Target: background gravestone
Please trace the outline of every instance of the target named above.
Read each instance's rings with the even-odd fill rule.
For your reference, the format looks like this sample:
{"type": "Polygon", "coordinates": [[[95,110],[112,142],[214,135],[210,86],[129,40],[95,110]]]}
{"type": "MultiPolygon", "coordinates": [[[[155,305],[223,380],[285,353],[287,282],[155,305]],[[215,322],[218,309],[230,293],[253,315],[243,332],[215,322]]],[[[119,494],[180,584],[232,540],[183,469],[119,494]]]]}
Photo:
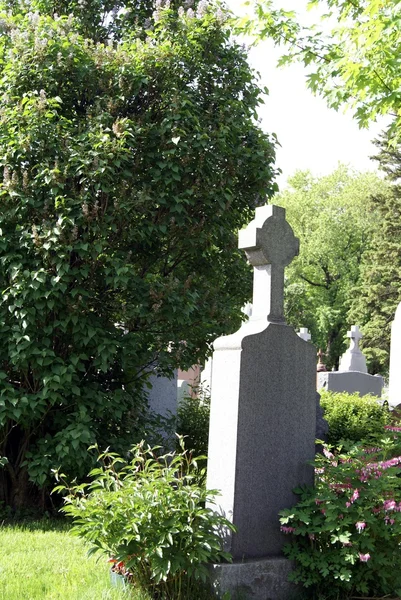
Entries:
{"type": "Polygon", "coordinates": [[[225,538],[225,547],[233,555],[234,565],[214,565],[215,588],[220,592],[246,590],[247,598],[258,600],[285,600],[295,593],[287,578],[291,565],[281,554],[282,547],[288,540],[280,531],[279,510],[294,505],[297,500],[292,491],[298,484],[313,484],[313,468],[306,463],[314,457],[316,406],[316,350],[312,344],[303,340],[285,322],[283,312],[284,269],[298,252],[298,242],[285,218],[285,209],[270,205],[256,209],[256,218],[239,235],[239,247],[243,249],[254,269],[253,304],[252,316],[237,333],[217,339],[214,345],[207,487],[222,490],[217,500],[218,509],[237,526],[238,532],[225,538]]]}
{"type": "Polygon", "coordinates": [[[401,302],[397,308],[391,330],[390,362],[389,377],[389,404],[392,406],[398,406],[401,402],[401,302]]]}
{"type": "Polygon", "coordinates": [[[347,335],[351,341],[350,346],[346,352],[341,356],[338,372],[328,372],[318,373],[318,390],[325,389],[334,392],[358,393],[362,396],[370,394],[381,398],[383,383],[383,378],[379,375],[371,375],[367,373],[366,359],[359,347],[359,342],[363,336],[357,325],[353,325],[347,335]]]}

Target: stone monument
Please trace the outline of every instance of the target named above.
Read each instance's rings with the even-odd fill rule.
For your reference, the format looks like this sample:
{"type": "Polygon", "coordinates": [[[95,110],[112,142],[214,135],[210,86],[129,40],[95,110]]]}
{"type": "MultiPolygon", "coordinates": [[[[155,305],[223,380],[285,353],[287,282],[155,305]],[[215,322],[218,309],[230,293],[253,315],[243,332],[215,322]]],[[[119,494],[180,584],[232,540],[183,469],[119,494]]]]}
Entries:
{"type": "Polygon", "coordinates": [[[338,372],[334,372],[318,373],[318,390],[325,389],[335,392],[359,393],[362,396],[370,394],[380,398],[383,386],[383,380],[381,376],[375,376],[368,374],[365,357],[359,347],[359,342],[363,336],[358,326],[353,324],[347,334],[351,341],[349,349],[342,356],[340,360],[338,372]]]}
{"type": "Polygon", "coordinates": [[[237,527],[237,532],[225,536],[225,547],[233,556],[233,564],[212,566],[215,589],[220,596],[228,590],[232,595],[244,593],[246,598],[254,600],[287,600],[293,597],[296,589],[287,581],[292,564],[282,556],[282,547],[288,540],[280,531],[278,512],[297,503],[292,490],[300,484],[313,484],[313,468],[306,463],[314,457],[316,406],[316,350],[312,344],[301,339],[292,328],[286,325],[283,312],[284,269],[298,253],[299,243],[285,218],[285,209],[270,205],[256,209],[255,219],[239,235],[239,247],[244,250],[254,269],[252,317],[235,334],[217,339],[214,345],[207,487],[222,491],[216,500],[218,509],[237,527]]]}
{"type": "Polygon", "coordinates": [[[311,335],[308,330],[308,328],[301,327],[297,335],[302,339],[305,341],[310,341],[311,339],[311,335]]]}
{"type": "Polygon", "coordinates": [[[389,406],[398,406],[401,402],[401,302],[397,308],[391,330],[390,360],[389,379],[389,406]]]}

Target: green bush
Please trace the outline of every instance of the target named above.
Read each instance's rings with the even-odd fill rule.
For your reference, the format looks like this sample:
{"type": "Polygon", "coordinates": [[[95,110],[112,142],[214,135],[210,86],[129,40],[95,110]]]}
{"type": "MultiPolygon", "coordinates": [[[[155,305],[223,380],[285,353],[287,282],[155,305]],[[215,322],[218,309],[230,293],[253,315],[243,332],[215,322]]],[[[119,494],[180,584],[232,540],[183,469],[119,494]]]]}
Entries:
{"type": "Polygon", "coordinates": [[[210,413],[210,396],[208,391],[202,388],[196,389],[196,397],[187,396],[180,402],[177,413],[177,430],[179,434],[185,437],[185,446],[197,456],[207,456],[208,452],[208,440],[210,413]]]}
{"type": "Polygon", "coordinates": [[[154,599],[179,600],[201,598],[208,578],[206,563],[230,559],[230,555],[222,550],[219,532],[234,528],[226,519],[211,509],[209,505],[214,501],[215,492],[208,491],[197,483],[197,463],[184,449],[181,437],[181,452],[157,456],[158,448],[145,447],[143,442],[133,448],[133,458],[129,463],[114,453],[106,453],[99,456],[101,466],[90,473],[92,481],[86,484],[66,486],[62,475],[57,476],[64,482],[54,490],[67,492],[63,512],[74,518],[74,531],[91,544],[91,553],[99,551],[109,556],[129,579],[148,590],[154,599]]]}
{"type": "Polygon", "coordinates": [[[337,444],[342,440],[346,440],[359,441],[371,435],[380,434],[383,430],[383,426],[389,423],[390,416],[387,408],[381,406],[378,402],[377,398],[369,395],[360,397],[359,394],[337,393],[326,391],[321,392],[321,405],[324,410],[324,418],[328,421],[329,427],[328,442],[333,445],[337,444]]]}
{"type": "Polygon", "coordinates": [[[373,442],[357,443],[346,452],[335,455],[325,446],[323,455],[317,455],[315,463],[315,488],[303,488],[296,490],[301,500],[295,507],[281,511],[281,528],[284,533],[294,535],[293,542],[284,549],[285,554],[297,563],[292,579],[309,589],[306,598],[322,600],[361,597],[392,597],[401,595],[401,455],[401,427],[388,427],[387,434],[373,442]]]}

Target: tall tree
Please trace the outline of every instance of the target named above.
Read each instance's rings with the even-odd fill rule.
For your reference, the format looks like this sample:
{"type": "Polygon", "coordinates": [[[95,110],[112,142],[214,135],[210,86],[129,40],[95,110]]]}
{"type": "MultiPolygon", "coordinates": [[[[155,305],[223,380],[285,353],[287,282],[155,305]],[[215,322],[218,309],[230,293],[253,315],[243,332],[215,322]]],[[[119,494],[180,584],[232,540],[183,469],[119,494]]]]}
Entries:
{"type": "Polygon", "coordinates": [[[303,26],[294,12],[276,8],[276,3],[271,0],[253,0],[254,15],[240,20],[237,25],[239,30],[254,34],[259,39],[270,38],[283,47],[282,64],[296,60],[302,62],[308,70],[307,82],[310,89],[324,97],[330,106],[336,109],[342,105],[348,105],[353,110],[355,118],[361,126],[365,126],[379,115],[392,115],[392,134],[401,135],[401,97],[399,92],[401,83],[400,63],[401,55],[401,4],[400,0],[305,0],[302,5],[320,9],[314,24],[310,26],[303,26]]]}
{"type": "Polygon", "coordinates": [[[0,123],[0,286],[0,465],[0,499],[14,506],[25,505],[33,491],[47,487],[52,466],[79,477],[88,471],[88,445],[95,443],[124,452],[140,434],[144,373],[156,363],[161,373],[169,373],[177,365],[185,367],[204,357],[211,340],[239,325],[242,306],[248,294],[249,271],[236,247],[236,232],[251,218],[254,208],[275,192],[274,144],[258,127],[254,116],[262,95],[241,47],[230,41],[230,33],[219,10],[200,3],[196,11],[158,7],[150,23],[115,36],[115,14],[106,19],[100,13],[92,33],[83,9],[68,16],[24,12],[23,5],[1,12],[0,65],[1,118],[0,123]]]}
{"type": "Polygon", "coordinates": [[[360,266],[362,258],[370,246],[370,241],[378,223],[377,213],[369,203],[371,194],[386,193],[387,186],[375,174],[354,172],[345,166],[340,166],[330,175],[318,178],[312,176],[310,172],[299,172],[289,179],[289,188],[277,196],[275,201],[286,208],[288,219],[300,241],[300,254],[287,269],[285,293],[288,321],[297,328],[305,326],[310,329],[314,343],[326,351],[328,368],[338,364],[339,357],[345,350],[346,333],[349,326],[348,312],[354,295],[353,289],[360,279],[360,266]]]}
{"type": "Polygon", "coordinates": [[[388,134],[383,134],[375,143],[379,150],[375,158],[391,183],[388,194],[374,194],[370,203],[379,216],[378,226],[373,236],[370,250],[364,256],[361,271],[361,276],[350,315],[363,326],[364,336],[363,345],[373,370],[384,374],[388,371],[391,328],[397,306],[401,300],[401,150],[401,144],[389,144],[388,134]]]}

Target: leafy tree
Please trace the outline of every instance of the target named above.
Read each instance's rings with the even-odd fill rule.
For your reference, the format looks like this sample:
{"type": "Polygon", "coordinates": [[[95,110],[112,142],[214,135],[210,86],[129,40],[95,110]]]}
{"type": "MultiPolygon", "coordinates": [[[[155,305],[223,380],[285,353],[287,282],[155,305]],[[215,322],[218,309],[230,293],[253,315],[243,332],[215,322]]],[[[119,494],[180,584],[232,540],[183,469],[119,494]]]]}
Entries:
{"type": "Polygon", "coordinates": [[[300,241],[300,254],[287,269],[285,291],[287,320],[296,328],[307,326],[311,332],[313,343],[327,351],[327,367],[338,365],[339,356],[346,350],[346,332],[350,325],[348,313],[354,294],[353,289],[360,277],[360,263],[370,244],[370,238],[377,225],[377,214],[368,202],[370,195],[381,191],[384,195],[388,187],[374,174],[353,172],[348,167],[341,165],[330,175],[319,178],[313,177],[310,172],[297,172],[289,181],[290,187],[277,196],[275,201],[286,209],[288,219],[300,241]]]}
{"type": "Polygon", "coordinates": [[[386,174],[387,178],[392,184],[387,194],[378,193],[373,195],[371,199],[372,206],[379,216],[378,227],[374,233],[371,248],[364,256],[361,271],[361,277],[351,312],[352,318],[362,324],[364,333],[363,346],[374,371],[384,373],[388,370],[391,328],[396,309],[401,299],[401,188],[400,184],[401,168],[401,146],[389,144],[389,133],[381,136],[375,143],[379,150],[375,159],[379,161],[379,166],[386,174]]]}
{"type": "Polygon", "coordinates": [[[153,16],[153,25],[139,36],[135,30],[115,40],[112,15],[99,36],[82,26],[85,15],[78,11],[76,17],[23,12],[18,6],[1,13],[0,64],[1,73],[0,168],[0,285],[0,459],[5,468],[0,473],[0,499],[14,506],[25,505],[40,487],[44,498],[51,468],[60,466],[67,473],[81,478],[90,467],[87,447],[94,442],[124,453],[141,433],[144,382],[148,370],[156,365],[161,373],[169,373],[177,364],[184,368],[205,357],[211,339],[238,327],[249,286],[249,271],[236,247],[236,232],[251,218],[255,206],[274,193],[274,143],[256,126],[255,115],[261,93],[242,48],[232,42],[218,10],[199,6],[197,12],[159,8],[153,16]]]}
{"type": "Polygon", "coordinates": [[[401,77],[399,65],[401,56],[401,38],[399,33],[401,24],[400,0],[310,0],[302,5],[320,8],[324,16],[309,27],[302,26],[294,12],[278,9],[271,0],[254,0],[254,17],[246,17],[237,23],[239,30],[254,34],[259,39],[272,38],[276,44],[285,46],[281,60],[281,65],[298,59],[310,70],[307,79],[309,88],[314,92],[324,96],[330,106],[336,109],[343,104],[350,106],[359,124],[365,126],[379,115],[392,115],[392,132],[399,136],[401,129],[401,98],[399,92],[401,77]]]}

